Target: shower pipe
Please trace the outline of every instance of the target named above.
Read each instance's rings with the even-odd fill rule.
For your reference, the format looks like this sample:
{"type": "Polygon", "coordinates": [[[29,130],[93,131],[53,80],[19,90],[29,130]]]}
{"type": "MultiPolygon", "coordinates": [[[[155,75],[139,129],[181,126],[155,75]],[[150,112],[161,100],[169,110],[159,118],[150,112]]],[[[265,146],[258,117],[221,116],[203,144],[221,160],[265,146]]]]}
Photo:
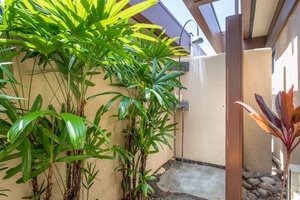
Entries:
{"type": "MultiPolygon", "coordinates": [[[[197,23],[192,19],[188,19],[190,20],[186,21],[181,30],[179,37],[179,46],[181,46],[181,41],[183,32],[185,29],[186,25],[190,22],[194,22],[196,26],[197,30],[197,36],[190,42],[193,44],[199,44],[203,43],[203,38],[199,36],[199,27],[197,23]]],[[[183,152],[184,128],[184,107],[180,108],[182,109],[182,159],[181,159],[183,163],[183,152]]],[[[176,162],[176,140],[175,138],[174,140],[174,156],[176,162]]],[[[181,89],[179,89],[178,95],[178,99],[180,103],[181,101],[180,97],[181,95],[181,89]]],[[[177,106],[174,111],[174,123],[176,123],[176,114],[177,106]]],[[[175,124],[174,135],[176,139],[176,137],[176,126],[175,124]]],[[[181,60],[181,57],[179,54],[178,60],[179,64],[181,60]]],[[[179,77],[179,83],[181,80],[180,75],[179,77]]]]}

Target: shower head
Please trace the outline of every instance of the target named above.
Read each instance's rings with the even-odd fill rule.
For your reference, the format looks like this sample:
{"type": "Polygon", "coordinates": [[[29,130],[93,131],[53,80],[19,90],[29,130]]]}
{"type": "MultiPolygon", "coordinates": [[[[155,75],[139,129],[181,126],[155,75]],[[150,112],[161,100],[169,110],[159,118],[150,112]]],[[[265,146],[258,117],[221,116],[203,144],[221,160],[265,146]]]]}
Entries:
{"type": "Polygon", "coordinates": [[[193,44],[199,44],[203,43],[203,38],[199,36],[197,36],[193,38],[192,43],[193,44]]]}

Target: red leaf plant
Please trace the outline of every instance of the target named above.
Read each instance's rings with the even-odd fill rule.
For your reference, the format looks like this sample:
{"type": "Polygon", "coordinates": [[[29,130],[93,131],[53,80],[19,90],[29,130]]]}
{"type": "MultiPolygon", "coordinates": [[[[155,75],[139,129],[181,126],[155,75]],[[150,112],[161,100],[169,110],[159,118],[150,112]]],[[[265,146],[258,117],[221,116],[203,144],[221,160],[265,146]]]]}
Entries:
{"type": "Polygon", "coordinates": [[[293,85],[288,92],[282,91],[279,92],[276,97],[275,104],[277,115],[270,109],[264,101],[262,96],[255,94],[255,98],[263,114],[259,114],[247,104],[238,101],[236,102],[244,107],[250,114],[250,115],[261,128],[268,133],[280,139],[286,147],[287,157],[285,165],[282,183],[282,188],[280,198],[282,200],[286,181],[286,177],[290,160],[290,155],[300,142],[300,139],[296,138],[300,136],[300,105],[294,110],[293,99],[293,85]]]}

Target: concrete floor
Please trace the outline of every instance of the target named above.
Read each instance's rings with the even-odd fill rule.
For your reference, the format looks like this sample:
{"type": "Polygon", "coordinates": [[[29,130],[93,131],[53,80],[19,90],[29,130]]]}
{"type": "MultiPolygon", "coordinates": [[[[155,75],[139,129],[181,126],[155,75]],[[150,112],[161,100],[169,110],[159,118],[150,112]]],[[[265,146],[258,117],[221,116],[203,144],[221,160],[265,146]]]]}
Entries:
{"type": "MultiPolygon", "coordinates": [[[[188,194],[205,199],[212,200],[225,200],[225,170],[209,166],[185,163],[181,163],[180,161],[176,161],[160,178],[160,180],[157,184],[158,187],[164,191],[167,191],[173,193],[184,193],[188,194]]],[[[165,200],[175,199],[177,198],[170,198],[165,200]]]]}

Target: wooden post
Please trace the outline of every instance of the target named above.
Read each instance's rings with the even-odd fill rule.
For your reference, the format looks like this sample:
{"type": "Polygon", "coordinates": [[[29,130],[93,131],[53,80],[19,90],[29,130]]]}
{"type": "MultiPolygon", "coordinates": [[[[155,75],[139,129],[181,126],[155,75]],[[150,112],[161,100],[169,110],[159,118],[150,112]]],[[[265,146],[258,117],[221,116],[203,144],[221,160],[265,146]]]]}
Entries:
{"type": "Polygon", "coordinates": [[[226,88],[226,200],[238,200],[242,199],[242,128],[243,116],[242,107],[233,103],[236,101],[242,101],[243,94],[242,93],[242,77],[243,55],[243,47],[242,24],[242,15],[234,15],[226,18],[226,88]]]}

